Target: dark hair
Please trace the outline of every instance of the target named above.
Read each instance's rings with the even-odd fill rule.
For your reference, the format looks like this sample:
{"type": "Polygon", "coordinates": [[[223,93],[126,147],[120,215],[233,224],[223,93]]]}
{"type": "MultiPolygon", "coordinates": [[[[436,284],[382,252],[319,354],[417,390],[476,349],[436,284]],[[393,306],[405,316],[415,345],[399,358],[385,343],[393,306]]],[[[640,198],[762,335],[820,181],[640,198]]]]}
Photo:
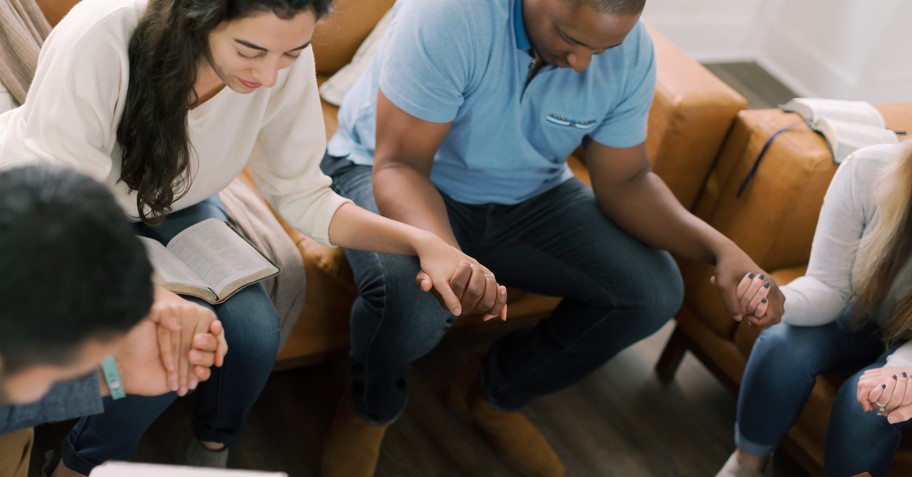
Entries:
{"type": "Polygon", "coordinates": [[[209,33],[222,23],[269,11],[284,19],[292,18],[302,11],[313,11],[318,19],[329,12],[332,0],[151,0],[129,42],[130,78],[123,116],[117,128],[117,139],[123,149],[121,180],[137,193],[136,198],[139,217],[147,224],[158,224],[170,210],[171,204],[185,193],[190,185],[190,164],[191,146],[187,126],[187,113],[196,100],[193,89],[196,80],[200,58],[204,55],[209,33]]]}
{"type": "Polygon", "coordinates": [[[153,299],[151,268],[142,245],[134,234],[133,228],[107,188],[86,176],[69,169],[43,165],[17,168],[0,173],[0,356],[3,360],[1,374],[11,374],[25,367],[37,364],[61,365],[70,361],[76,349],[90,339],[107,340],[127,331],[148,313],[153,299]]]}
{"type": "Polygon", "coordinates": [[[635,15],[641,14],[645,6],[645,0],[573,0],[579,5],[587,5],[596,11],[602,13],[607,13],[620,16],[635,15]]]}

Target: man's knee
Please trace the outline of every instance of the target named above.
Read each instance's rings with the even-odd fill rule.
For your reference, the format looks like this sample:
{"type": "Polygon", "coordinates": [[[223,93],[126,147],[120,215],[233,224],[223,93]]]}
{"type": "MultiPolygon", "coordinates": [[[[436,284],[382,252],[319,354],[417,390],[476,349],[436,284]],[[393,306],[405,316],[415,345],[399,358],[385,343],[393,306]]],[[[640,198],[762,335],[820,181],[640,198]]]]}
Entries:
{"type": "Polygon", "coordinates": [[[420,265],[416,257],[367,252],[357,252],[351,251],[347,253],[361,297],[367,306],[375,313],[384,314],[394,310],[398,313],[408,313],[412,310],[422,310],[431,312],[436,311],[431,305],[438,307],[435,297],[430,293],[421,291],[416,282],[416,277],[420,270],[420,265]]]}
{"type": "Polygon", "coordinates": [[[637,314],[645,320],[660,326],[670,320],[678,311],[683,303],[684,291],[683,281],[679,270],[673,259],[666,252],[661,252],[662,258],[643,265],[645,269],[640,271],[639,278],[632,286],[633,291],[624,298],[630,300],[630,305],[637,309],[637,314]]]}

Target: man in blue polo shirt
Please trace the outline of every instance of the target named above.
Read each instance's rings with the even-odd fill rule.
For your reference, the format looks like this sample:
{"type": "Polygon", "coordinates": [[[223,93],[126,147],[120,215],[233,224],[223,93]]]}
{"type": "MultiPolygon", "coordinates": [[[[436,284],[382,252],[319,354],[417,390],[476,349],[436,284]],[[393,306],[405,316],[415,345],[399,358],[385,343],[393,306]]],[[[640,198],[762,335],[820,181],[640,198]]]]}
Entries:
{"type": "MultiPolygon", "coordinates": [[[[484,357],[469,364],[450,388],[450,405],[468,415],[507,461],[532,476],[562,476],[565,468],[545,439],[519,411],[531,399],[573,385],[626,347],[655,332],[677,312],[684,292],[680,275],[669,252],[717,265],[715,278],[734,317],[749,311],[736,300],[735,287],[742,276],[760,268],[729,240],[685,210],[658,177],[651,173],[645,150],[647,115],[653,97],[656,65],[651,39],[639,18],[645,0],[400,0],[371,67],[346,96],[339,114],[340,129],[331,140],[323,167],[339,193],[383,215],[430,230],[483,263],[505,284],[565,298],[551,316],[535,326],[500,337],[484,357]],[[565,158],[582,143],[586,145],[586,160],[592,179],[592,188],[572,177],[565,158]]],[[[411,258],[347,251],[361,293],[351,314],[353,386],[351,402],[342,402],[329,432],[321,464],[324,477],[373,475],[385,429],[398,418],[406,403],[404,376],[411,362],[434,348],[455,318],[412,285],[419,265],[411,258]]],[[[781,316],[781,294],[773,285],[770,321],[781,316]]]]}

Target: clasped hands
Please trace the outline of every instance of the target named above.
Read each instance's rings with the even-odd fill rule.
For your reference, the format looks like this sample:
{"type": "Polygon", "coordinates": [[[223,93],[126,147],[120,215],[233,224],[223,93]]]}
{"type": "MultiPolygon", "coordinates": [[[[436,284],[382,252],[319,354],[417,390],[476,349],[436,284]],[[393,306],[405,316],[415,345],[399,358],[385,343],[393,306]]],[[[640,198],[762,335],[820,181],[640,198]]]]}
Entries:
{"type": "Polygon", "coordinates": [[[173,391],[182,396],[210,377],[212,365],[221,366],[228,349],[222,324],[210,309],[185,299],[160,287],[156,287],[154,303],[147,316],[126,334],[121,344],[113,354],[118,365],[125,391],[129,394],[146,395],[158,395],[173,391]]]}
{"type": "MultiPolygon", "coordinates": [[[[717,275],[711,277],[711,282],[719,288],[729,313],[735,321],[747,320],[748,324],[764,329],[779,323],[784,313],[784,296],[775,281],[762,272],[756,273],[744,273],[736,285],[733,285],[739,275],[735,275],[734,279],[729,278],[725,275],[726,271],[718,266],[717,275]]],[[[744,270],[744,266],[738,266],[737,269],[744,270]]]]}
{"type": "Polygon", "coordinates": [[[455,270],[446,283],[442,284],[435,283],[427,272],[422,270],[416,277],[416,285],[423,291],[433,293],[442,306],[457,316],[474,313],[481,313],[484,322],[498,317],[504,322],[507,318],[507,292],[505,286],[498,284],[493,273],[482,265],[467,257],[459,261],[455,270]]]}
{"type": "Polygon", "coordinates": [[[859,379],[857,390],[857,401],[866,412],[875,411],[886,417],[888,422],[892,424],[906,421],[912,418],[912,381],[909,377],[912,372],[912,367],[903,367],[885,366],[883,367],[866,370],[859,379]]]}

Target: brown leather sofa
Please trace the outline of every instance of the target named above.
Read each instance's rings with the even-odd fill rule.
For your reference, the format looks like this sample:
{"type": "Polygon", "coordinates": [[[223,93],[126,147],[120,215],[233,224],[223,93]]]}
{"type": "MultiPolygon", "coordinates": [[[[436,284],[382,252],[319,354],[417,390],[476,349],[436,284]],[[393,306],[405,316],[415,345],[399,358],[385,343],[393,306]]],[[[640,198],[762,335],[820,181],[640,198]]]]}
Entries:
{"type": "MultiPolygon", "coordinates": [[[[800,121],[797,115],[770,109],[742,111],[733,125],[693,210],[696,214],[733,240],[780,284],[784,284],[804,273],[818,216],[826,189],[836,169],[824,139],[805,126],[795,127],[775,138],[741,196],[736,193],[768,138],[780,128],[800,121]]],[[[671,380],[685,352],[690,351],[728,388],[737,393],[748,356],[759,331],[745,322],[736,323],[729,317],[709,280],[712,270],[708,265],[680,261],[686,292],[683,306],[676,316],[676,327],[656,367],[660,379],[671,380]]],[[[783,443],[783,447],[812,475],[821,475],[824,438],[832,402],[840,381],[831,377],[819,377],[805,410],[783,443]]],[[[877,105],[889,127],[895,130],[910,130],[912,126],[912,103],[877,105]]],[[[890,475],[912,475],[912,433],[907,433],[890,475]]]]}

